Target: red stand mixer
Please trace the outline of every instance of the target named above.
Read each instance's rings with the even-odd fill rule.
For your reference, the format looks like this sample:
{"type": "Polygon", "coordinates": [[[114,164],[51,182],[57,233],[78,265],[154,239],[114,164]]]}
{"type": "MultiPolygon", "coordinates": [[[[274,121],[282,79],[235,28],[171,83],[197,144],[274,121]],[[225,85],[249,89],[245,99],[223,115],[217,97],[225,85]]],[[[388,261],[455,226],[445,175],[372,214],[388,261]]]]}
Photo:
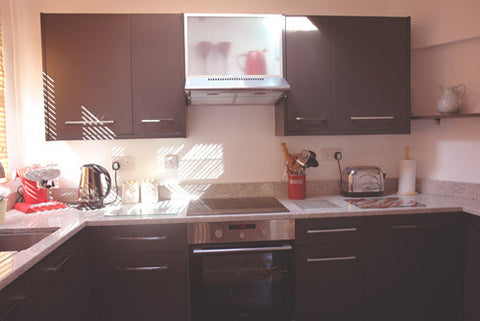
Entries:
{"type": "Polygon", "coordinates": [[[48,189],[54,186],[53,179],[57,178],[60,174],[60,170],[51,168],[35,167],[24,167],[16,170],[16,177],[20,177],[22,185],[23,196],[24,202],[15,204],[15,209],[25,213],[31,213],[65,208],[67,206],[62,203],[54,201],[47,201],[48,189]]]}

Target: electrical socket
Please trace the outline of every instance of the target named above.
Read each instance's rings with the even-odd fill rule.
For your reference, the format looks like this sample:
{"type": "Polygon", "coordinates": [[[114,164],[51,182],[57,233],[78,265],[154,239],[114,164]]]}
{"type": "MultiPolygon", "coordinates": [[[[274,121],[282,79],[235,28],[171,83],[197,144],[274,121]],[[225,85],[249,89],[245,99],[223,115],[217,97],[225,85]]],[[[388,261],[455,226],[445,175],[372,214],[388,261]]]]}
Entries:
{"type": "Polygon", "coordinates": [[[335,154],[336,153],[338,152],[342,154],[342,149],[340,148],[325,148],[321,149],[321,161],[324,162],[332,162],[336,161],[335,154]]]}
{"type": "Polygon", "coordinates": [[[120,166],[120,170],[124,170],[128,169],[129,170],[134,169],[134,157],[130,156],[122,156],[120,157],[115,157],[111,159],[111,162],[119,162],[120,166]]]}

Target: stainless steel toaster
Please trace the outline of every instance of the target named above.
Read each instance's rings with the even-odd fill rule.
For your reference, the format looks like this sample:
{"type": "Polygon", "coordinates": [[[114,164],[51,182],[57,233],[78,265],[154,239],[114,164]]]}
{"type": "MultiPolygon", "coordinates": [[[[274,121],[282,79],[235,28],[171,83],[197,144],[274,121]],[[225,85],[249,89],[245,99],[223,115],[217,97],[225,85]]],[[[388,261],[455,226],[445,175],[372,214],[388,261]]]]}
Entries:
{"type": "Polygon", "coordinates": [[[385,175],[380,168],[373,166],[356,166],[354,167],[349,167],[344,170],[342,174],[342,182],[341,194],[345,196],[359,197],[370,196],[381,196],[384,192],[384,181],[385,175]]]}

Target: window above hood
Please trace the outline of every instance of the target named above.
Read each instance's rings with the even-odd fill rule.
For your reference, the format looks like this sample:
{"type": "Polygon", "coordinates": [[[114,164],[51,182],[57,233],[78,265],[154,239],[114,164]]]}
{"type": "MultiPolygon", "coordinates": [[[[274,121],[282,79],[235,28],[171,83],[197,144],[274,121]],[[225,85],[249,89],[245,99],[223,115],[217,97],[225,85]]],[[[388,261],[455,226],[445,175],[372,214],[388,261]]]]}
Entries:
{"type": "Polygon", "coordinates": [[[185,42],[186,82],[185,89],[187,96],[187,101],[192,104],[273,104],[279,101],[289,89],[289,85],[283,77],[283,40],[284,19],[283,15],[206,14],[185,14],[185,42]]]}

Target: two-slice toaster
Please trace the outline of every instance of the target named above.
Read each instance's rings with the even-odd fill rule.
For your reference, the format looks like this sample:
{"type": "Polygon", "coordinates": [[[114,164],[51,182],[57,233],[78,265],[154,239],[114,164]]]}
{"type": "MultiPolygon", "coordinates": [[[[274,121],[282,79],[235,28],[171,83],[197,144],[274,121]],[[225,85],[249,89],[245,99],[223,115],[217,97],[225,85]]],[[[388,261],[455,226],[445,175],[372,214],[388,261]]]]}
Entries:
{"type": "Polygon", "coordinates": [[[341,194],[345,196],[361,197],[368,196],[381,196],[384,192],[384,183],[385,175],[380,168],[373,166],[357,166],[353,167],[348,167],[343,171],[341,183],[341,194]]]}

